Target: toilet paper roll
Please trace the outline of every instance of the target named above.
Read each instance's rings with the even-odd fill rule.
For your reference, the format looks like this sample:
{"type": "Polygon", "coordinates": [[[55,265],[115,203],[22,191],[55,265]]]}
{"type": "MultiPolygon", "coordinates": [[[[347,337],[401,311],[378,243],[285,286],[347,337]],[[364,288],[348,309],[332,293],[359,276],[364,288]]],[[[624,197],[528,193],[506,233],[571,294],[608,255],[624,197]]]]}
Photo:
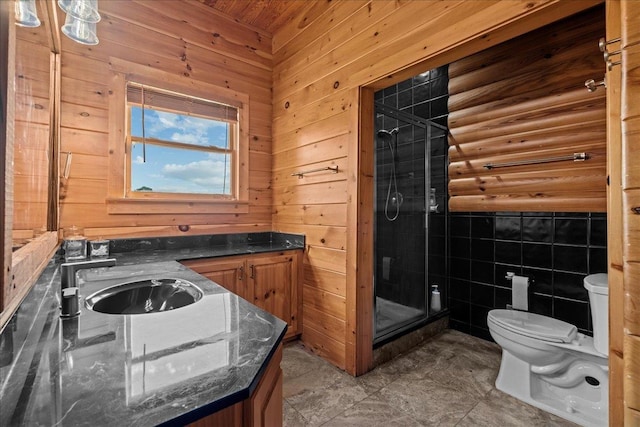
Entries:
{"type": "Polygon", "coordinates": [[[512,308],[519,310],[528,311],[528,294],[529,278],[521,276],[515,275],[512,278],[512,308]]]}
{"type": "Polygon", "coordinates": [[[389,257],[383,257],[383,266],[382,271],[383,279],[385,280],[389,280],[390,268],[391,258],[389,257]]]}

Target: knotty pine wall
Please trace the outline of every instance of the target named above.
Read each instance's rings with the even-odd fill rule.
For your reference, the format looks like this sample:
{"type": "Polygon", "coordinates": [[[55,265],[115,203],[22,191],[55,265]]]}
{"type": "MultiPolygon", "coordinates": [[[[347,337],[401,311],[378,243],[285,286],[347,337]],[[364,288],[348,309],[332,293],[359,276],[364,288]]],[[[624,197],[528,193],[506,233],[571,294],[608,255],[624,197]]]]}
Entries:
{"type": "Polygon", "coordinates": [[[272,192],[271,187],[271,141],[272,113],[271,98],[272,60],[270,35],[236,22],[195,0],[125,1],[111,0],[99,2],[102,20],[98,25],[99,45],[86,47],[62,36],[61,127],[61,165],[66,161],[66,152],[73,153],[69,179],[62,181],[60,211],[60,228],[74,226],[84,227],[87,237],[124,237],[185,234],[176,229],[178,225],[186,224],[191,226],[190,234],[266,231],[271,229],[272,192]],[[106,206],[108,169],[108,100],[110,75],[109,66],[111,57],[167,72],[176,79],[201,81],[249,94],[250,172],[250,204],[248,214],[173,215],[165,214],[141,215],[108,215],[106,206]]]}
{"type": "Polygon", "coordinates": [[[451,211],[521,211],[606,212],[606,91],[602,88],[592,93],[585,90],[584,81],[593,78],[600,80],[603,73],[603,60],[596,41],[605,34],[604,7],[599,7],[553,24],[452,63],[449,67],[449,203],[451,211]],[[570,155],[585,152],[590,158],[582,162],[565,161],[486,169],[485,164],[536,160],[570,155]]]}
{"type": "Polygon", "coordinates": [[[360,374],[371,368],[373,288],[372,284],[373,252],[372,226],[373,214],[372,155],[365,139],[358,145],[361,122],[363,135],[373,140],[373,90],[383,88],[424,71],[456,60],[594,5],[599,1],[560,2],[556,1],[415,1],[411,2],[354,0],[310,2],[306,10],[273,36],[274,71],[273,122],[273,226],[275,230],[303,233],[307,236],[304,263],[302,340],[312,350],[351,374],[360,374]],[[335,165],[339,166],[340,173],[319,172],[300,179],[289,176],[293,172],[335,165]]]}

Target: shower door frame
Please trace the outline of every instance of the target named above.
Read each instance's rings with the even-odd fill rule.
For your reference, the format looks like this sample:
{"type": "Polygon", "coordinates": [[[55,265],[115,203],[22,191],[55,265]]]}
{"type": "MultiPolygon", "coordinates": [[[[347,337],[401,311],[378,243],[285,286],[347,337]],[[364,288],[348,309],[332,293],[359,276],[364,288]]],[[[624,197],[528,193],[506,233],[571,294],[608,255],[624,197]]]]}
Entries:
{"type": "MultiPolygon", "coordinates": [[[[382,345],[418,327],[422,326],[440,317],[430,317],[429,296],[429,287],[428,283],[429,273],[429,235],[430,231],[429,222],[430,213],[429,196],[431,185],[431,153],[432,125],[447,132],[448,128],[433,121],[410,114],[386,105],[379,101],[374,101],[373,113],[374,117],[373,121],[375,124],[375,115],[380,113],[413,126],[417,126],[425,130],[424,184],[425,188],[424,201],[424,221],[425,235],[424,242],[425,248],[424,265],[425,283],[424,302],[425,314],[417,319],[400,322],[398,326],[388,329],[383,333],[377,336],[377,278],[375,272],[372,277],[373,293],[373,341],[374,346],[382,345]]],[[[376,252],[377,216],[374,214],[373,229],[373,261],[374,271],[377,271],[376,264],[376,252]]],[[[374,172],[373,186],[373,203],[377,205],[377,180],[374,172]]],[[[373,168],[375,172],[376,167],[374,154],[373,159],[373,168]]],[[[374,152],[376,151],[374,142],[374,152]]]]}

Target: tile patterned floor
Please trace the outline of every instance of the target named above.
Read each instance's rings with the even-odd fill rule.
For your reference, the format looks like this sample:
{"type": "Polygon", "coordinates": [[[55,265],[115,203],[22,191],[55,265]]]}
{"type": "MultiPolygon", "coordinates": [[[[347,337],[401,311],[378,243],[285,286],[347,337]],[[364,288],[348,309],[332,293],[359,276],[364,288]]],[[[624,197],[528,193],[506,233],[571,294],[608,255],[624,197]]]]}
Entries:
{"type": "Polygon", "coordinates": [[[495,344],[448,329],[442,334],[364,375],[354,378],[305,350],[300,344],[294,343],[285,347],[282,365],[284,376],[284,427],[315,426],[339,427],[348,426],[403,426],[573,426],[575,425],[517,400],[495,389],[494,384],[500,364],[500,348],[495,344]]]}

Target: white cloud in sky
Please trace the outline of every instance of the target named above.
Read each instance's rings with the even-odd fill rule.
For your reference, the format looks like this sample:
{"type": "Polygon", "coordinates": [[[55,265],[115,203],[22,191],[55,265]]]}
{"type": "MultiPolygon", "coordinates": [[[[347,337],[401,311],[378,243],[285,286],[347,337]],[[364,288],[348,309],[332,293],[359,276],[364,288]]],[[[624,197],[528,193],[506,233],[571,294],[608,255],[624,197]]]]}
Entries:
{"type": "Polygon", "coordinates": [[[189,134],[174,132],[171,136],[171,140],[174,141],[191,144],[201,144],[205,138],[202,138],[201,136],[194,134],[189,134]]]}
{"type": "Polygon", "coordinates": [[[227,123],[195,117],[192,117],[154,110],[152,114],[147,114],[145,118],[145,122],[149,135],[160,136],[164,133],[171,132],[169,136],[163,136],[173,141],[200,145],[204,146],[214,144],[219,146],[225,143],[227,134],[216,132],[216,129],[225,128],[227,123]],[[211,137],[217,134],[216,141],[211,141],[211,137]]]}
{"type": "Polygon", "coordinates": [[[133,162],[136,164],[143,164],[144,162],[144,160],[142,156],[136,156],[136,157],[133,162]]]}
{"type": "Polygon", "coordinates": [[[207,160],[192,162],[185,164],[168,164],[162,167],[163,176],[170,179],[177,179],[196,186],[207,188],[210,193],[213,188],[213,192],[222,192],[223,185],[229,186],[229,165],[225,172],[225,163],[221,161],[207,160]]]}

